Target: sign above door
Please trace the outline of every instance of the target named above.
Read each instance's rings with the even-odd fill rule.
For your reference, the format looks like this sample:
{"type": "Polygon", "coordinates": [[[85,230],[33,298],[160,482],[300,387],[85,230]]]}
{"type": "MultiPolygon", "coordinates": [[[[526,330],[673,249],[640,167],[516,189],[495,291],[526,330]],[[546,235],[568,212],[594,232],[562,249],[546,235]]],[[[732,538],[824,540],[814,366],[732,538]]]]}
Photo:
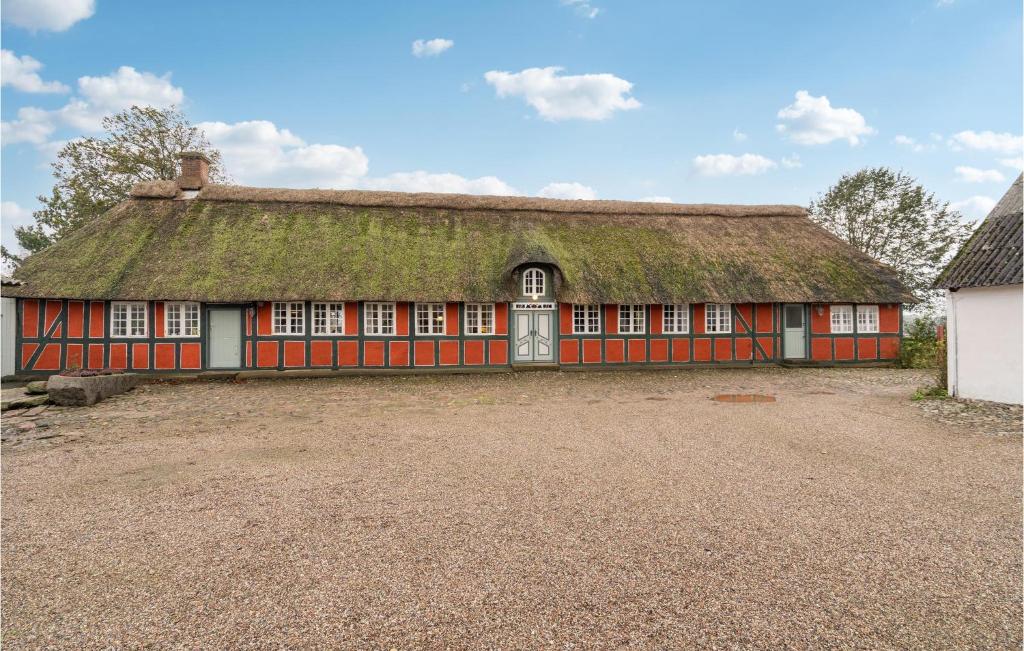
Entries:
{"type": "Polygon", "coordinates": [[[556,308],[556,304],[553,302],[517,302],[513,303],[513,310],[552,310],[556,308]]]}

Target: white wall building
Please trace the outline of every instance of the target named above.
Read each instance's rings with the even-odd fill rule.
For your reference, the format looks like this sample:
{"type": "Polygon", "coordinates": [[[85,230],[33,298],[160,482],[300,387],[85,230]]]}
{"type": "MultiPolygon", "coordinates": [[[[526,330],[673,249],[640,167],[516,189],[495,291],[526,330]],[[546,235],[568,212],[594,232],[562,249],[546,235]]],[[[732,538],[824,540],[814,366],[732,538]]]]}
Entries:
{"type": "Polygon", "coordinates": [[[949,393],[958,397],[1024,405],[1024,283],[1022,268],[1022,174],[936,281],[936,287],[946,289],[948,383],[949,393]]]}

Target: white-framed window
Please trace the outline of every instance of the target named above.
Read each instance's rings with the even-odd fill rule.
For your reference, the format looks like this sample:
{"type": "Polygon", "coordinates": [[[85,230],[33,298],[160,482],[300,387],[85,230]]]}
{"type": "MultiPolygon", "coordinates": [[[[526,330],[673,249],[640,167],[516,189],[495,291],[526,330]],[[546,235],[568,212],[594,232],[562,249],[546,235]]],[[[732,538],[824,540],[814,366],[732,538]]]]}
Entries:
{"type": "Polygon", "coordinates": [[[198,303],[192,302],[167,302],[165,306],[165,336],[170,337],[198,337],[200,333],[200,307],[198,303]]]}
{"type": "Polygon", "coordinates": [[[416,303],[415,307],[416,335],[443,335],[445,332],[445,305],[442,303],[416,303]]]}
{"type": "Polygon", "coordinates": [[[716,304],[710,303],[705,305],[705,316],[706,324],[705,331],[708,333],[731,333],[732,327],[731,304],[716,304]]]}
{"type": "Polygon", "coordinates": [[[830,314],[831,332],[837,334],[853,332],[853,307],[850,305],[830,305],[830,314]]]}
{"type": "Polygon", "coordinates": [[[546,275],[541,269],[535,268],[530,268],[525,271],[523,275],[523,294],[526,296],[540,296],[545,293],[546,275]]]}
{"type": "Polygon", "coordinates": [[[481,303],[477,304],[465,304],[465,330],[467,335],[482,335],[493,334],[494,330],[494,305],[490,303],[481,303]]]}
{"type": "Polygon", "coordinates": [[[619,333],[624,334],[643,334],[645,331],[645,306],[641,304],[627,304],[619,306],[619,333]]]}
{"type": "Polygon", "coordinates": [[[667,334],[687,334],[689,331],[689,304],[667,304],[663,306],[663,332],[667,334]]]}
{"type": "Polygon", "coordinates": [[[364,303],[364,334],[372,336],[386,336],[395,334],[395,304],[390,302],[364,303]]]}
{"type": "Polygon", "coordinates": [[[598,305],[581,305],[575,304],[572,306],[573,312],[573,334],[600,334],[600,317],[601,307],[598,305]]]}
{"type": "Polygon", "coordinates": [[[147,337],[148,311],[146,302],[112,302],[111,307],[111,337],[147,337]]]}
{"type": "Polygon", "coordinates": [[[285,335],[304,334],[304,302],[274,302],[272,305],[272,334],[277,335],[285,335]]]}
{"type": "Polygon", "coordinates": [[[313,328],[312,335],[344,335],[345,319],[345,308],[344,303],[326,302],[313,302],[312,307],[313,328]]]}
{"type": "Polygon", "coordinates": [[[879,309],[878,305],[860,305],[856,307],[857,331],[863,333],[875,333],[879,332],[879,309]]]}

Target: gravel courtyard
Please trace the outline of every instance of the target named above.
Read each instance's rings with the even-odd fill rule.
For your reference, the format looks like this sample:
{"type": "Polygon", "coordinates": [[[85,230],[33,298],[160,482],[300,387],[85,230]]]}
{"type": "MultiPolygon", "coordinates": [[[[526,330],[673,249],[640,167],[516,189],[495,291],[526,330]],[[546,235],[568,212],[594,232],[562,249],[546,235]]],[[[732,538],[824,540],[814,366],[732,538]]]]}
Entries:
{"type": "Polygon", "coordinates": [[[5,435],[2,451],[2,631],[4,648],[229,648],[780,648],[1019,648],[1021,644],[1022,452],[1019,411],[991,416],[984,409],[934,410],[908,399],[927,375],[890,369],[826,370],[755,369],[671,372],[535,373],[433,377],[385,377],[149,385],[91,408],[46,411],[41,427],[5,435]],[[720,393],[771,394],[777,402],[725,403],[710,399],[720,393]]]}

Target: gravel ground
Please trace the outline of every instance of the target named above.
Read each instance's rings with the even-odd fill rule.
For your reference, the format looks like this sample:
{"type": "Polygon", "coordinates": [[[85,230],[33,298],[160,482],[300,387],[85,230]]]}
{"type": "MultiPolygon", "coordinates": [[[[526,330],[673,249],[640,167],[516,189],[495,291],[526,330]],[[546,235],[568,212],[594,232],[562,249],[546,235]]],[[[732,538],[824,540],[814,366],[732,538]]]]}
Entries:
{"type": "Polygon", "coordinates": [[[39,412],[35,428],[7,428],[2,450],[2,631],[4,647],[330,648],[1021,648],[1021,433],[997,436],[923,408],[908,397],[928,376],[890,369],[804,370],[761,369],[671,372],[551,373],[149,385],[91,408],[39,412]],[[771,394],[777,402],[725,403],[708,399],[719,393],[771,394]]]}

